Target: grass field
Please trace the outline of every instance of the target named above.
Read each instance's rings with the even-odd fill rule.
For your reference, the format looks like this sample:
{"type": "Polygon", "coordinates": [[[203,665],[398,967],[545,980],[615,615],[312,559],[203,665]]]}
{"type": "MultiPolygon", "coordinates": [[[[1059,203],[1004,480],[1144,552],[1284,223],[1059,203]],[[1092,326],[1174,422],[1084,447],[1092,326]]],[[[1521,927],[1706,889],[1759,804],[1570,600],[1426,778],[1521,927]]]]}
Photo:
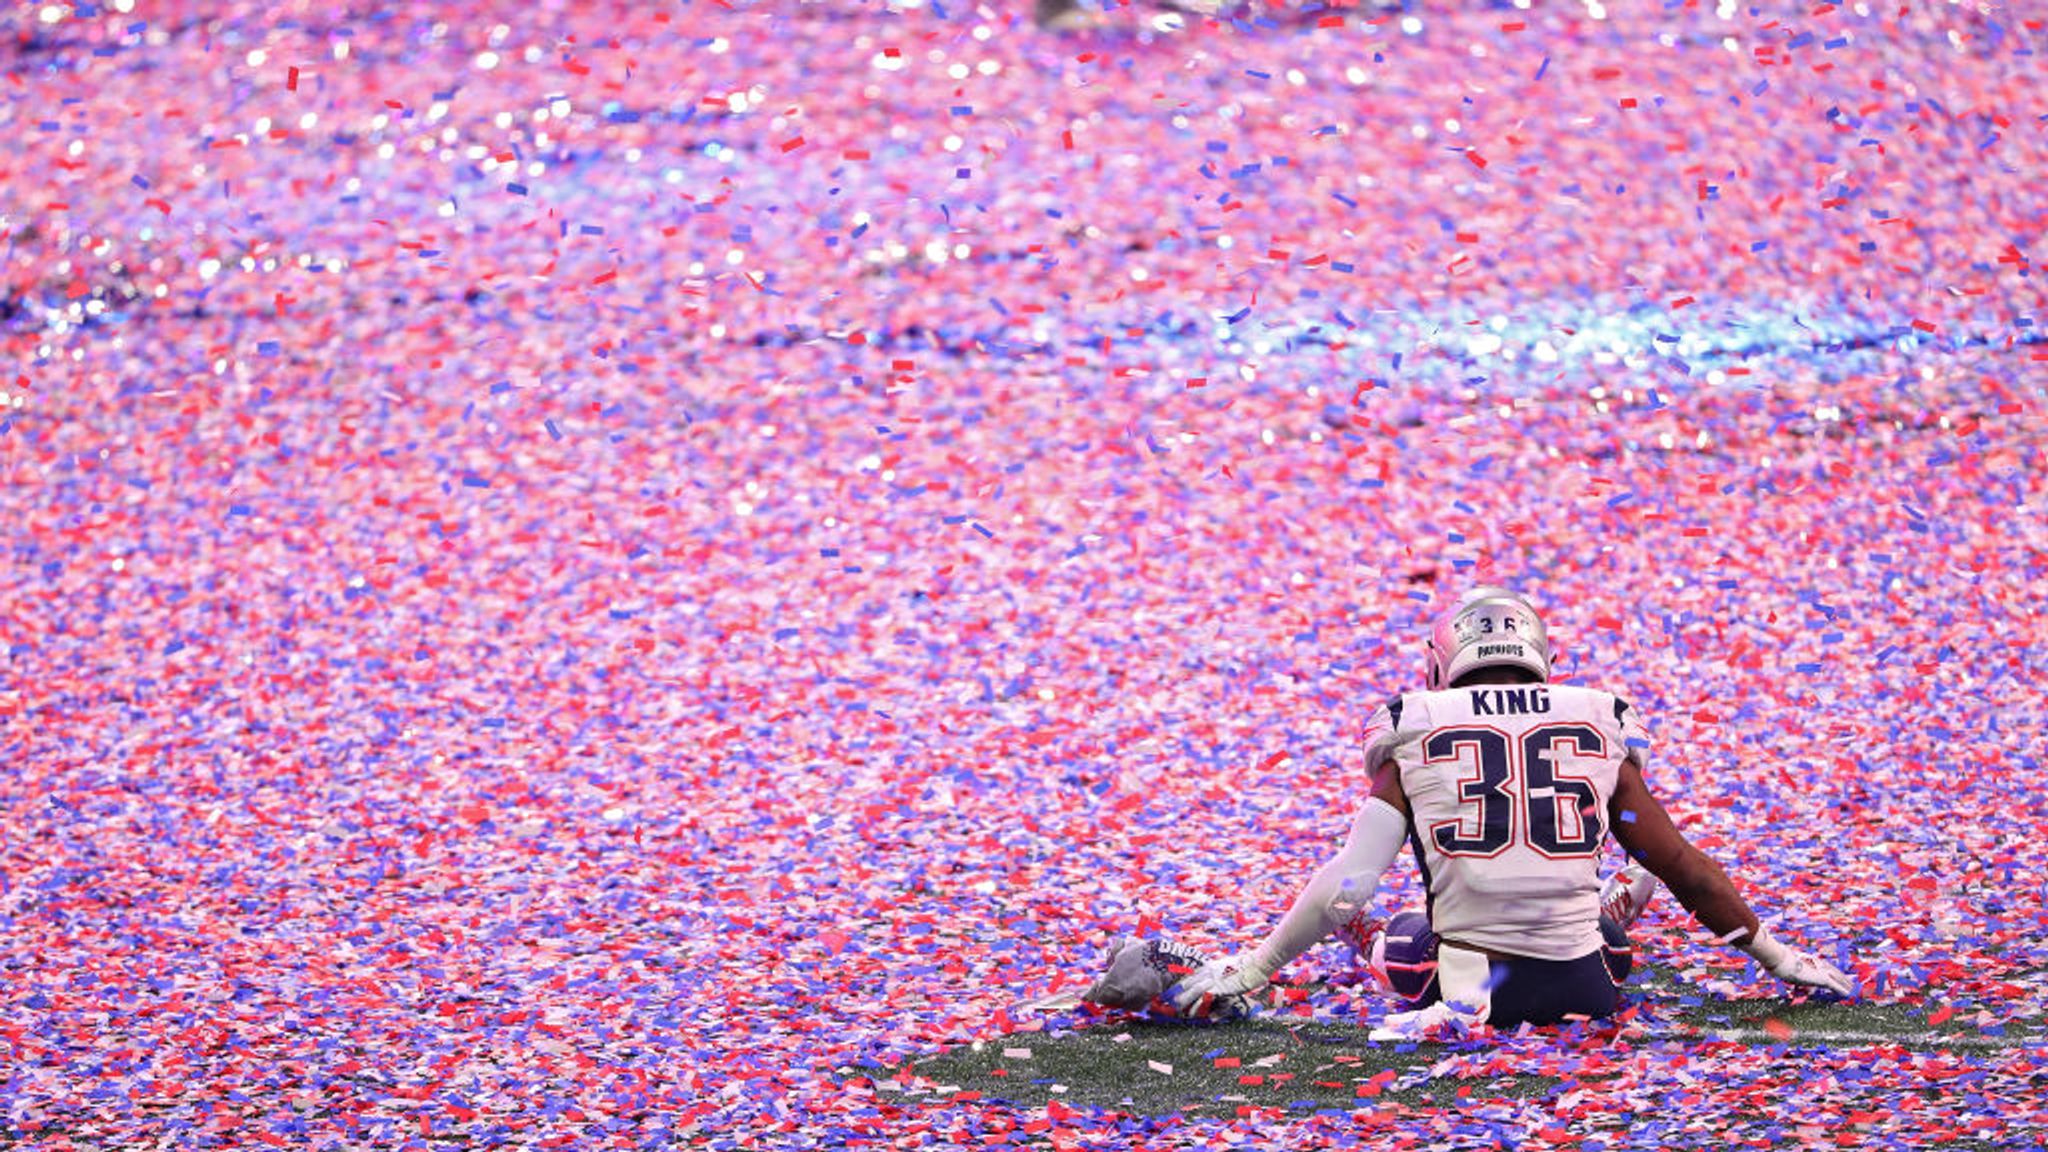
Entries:
{"type": "MultiPolygon", "coordinates": [[[[1216,1024],[1110,1011],[1057,1018],[1040,1034],[962,1046],[921,1062],[896,1087],[902,1098],[980,1098],[1034,1110],[1057,1106],[1155,1118],[1180,1116],[1225,1119],[1263,1113],[1343,1115],[1377,1112],[1439,1113],[1512,1100],[1543,1114],[1573,1115],[1585,1135],[1603,1126],[1597,1115],[1576,1115],[1622,1069],[1631,1051],[1653,1054],[1717,1044],[1733,1065],[1757,1061],[1779,1069],[1797,1069],[1811,1056],[1860,1052],[1892,1059],[1967,1053],[1980,1059],[2003,1051],[2038,1050],[2048,1039],[2037,1025],[1984,1029],[1952,1017],[1933,1025],[1926,1010],[1907,1006],[1699,995],[1673,967],[1651,966],[1631,978],[1629,1004],[1615,1021],[1448,1042],[1373,1042],[1366,1022],[1317,1007],[1331,989],[1304,984],[1305,1001],[1248,1018],[1216,1024]]],[[[1898,1114],[1892,1090],[1848,1080],[1827,1089],[1835,1132],[1876,1134],[1898,1114]]],[[[1952,1134],[1942,1146],[1966,1149],[2035,1147],[2023,1133],[1952,1134]]],[[[1931,1080],[1926,1099],[1938,1099],[1938,1085],[1931,1080]]],[[[1387,998],[1355,988],[1384,1007],[1387,998]]],[[[1625,1127],[1625,1111],[1607,1117],[1625,1127]]]]}
{"type": "MultiPolygon", "coordinates": [[[[2048,707],[2048,275],[2048,11],[2040,1],[1245,0],[1161,34],[1154,0],[1090,0],[1103,26],[1055,36],[1022,0],[466,0],[462,5],[42,0],[0,12],[0,506],[9,528],[0,660],[0,1149],[581,1149],[1568,1150],[1838,1147],[2040,1149],[2048,1135],[2048,707]],[[1861,1005],[1797,1005],[1665,905],[1643,920],[1639,1012],[1612,1026],[1424,1046],[1367,1042],[1385,1001],[1310,964],[1294,1010],[1217,1026],[1017,1009],[1093,975],[1095,941],[1120,932],[1249,944],[1334,848],[1367,780],[1357,738],[1378,703],[1417,686],[1427,622],[1478,583],[1514,584],[1543,609],[1559,679],[1621,693],[1650,720],[1650,785],[1773,926],[1867,981],[1861,1005]]],[[[1380,898],[1420,900],[1410,868],[1380,898]]]]}

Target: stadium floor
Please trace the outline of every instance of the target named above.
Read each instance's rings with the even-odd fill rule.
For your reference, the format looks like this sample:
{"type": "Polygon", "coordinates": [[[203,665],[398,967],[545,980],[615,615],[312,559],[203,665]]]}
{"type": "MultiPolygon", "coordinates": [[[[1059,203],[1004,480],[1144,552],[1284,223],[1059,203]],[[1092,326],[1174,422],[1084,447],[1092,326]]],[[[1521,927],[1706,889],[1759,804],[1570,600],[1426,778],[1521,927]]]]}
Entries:
{"type": "Polygon", "coordinates": [[[391,9],[121,1],[21,6],[0,17],[0,464],[9,534],[0,695],[0,1144],[19,1147],[1162,1148],[2039,1148],[2047,1138],[2044,706],[2044,126],[2041,20],[1994,4],[1246,6],[1160,34],[1150,9],[1111,5],[1100,28],[1051,35],[1018,3],[484,3],[391,9]],[[1476,582],[1516,584],[1545,609],[1565,677],[1625,694],[1652,722],[1651,785],[1785,938],[1819,949],[1863,981],[1856,1004],[1800,1007],[1661,908],[1636,1017],[1608,1030],[1390,1053],[1359,1038],[1388,1006],[1303,960],[1304,1011],[1205,1031],[1134,1018],[1025,1017],[1015,1005],[1085,979],[1109,935],[1163,930],[1218,950],[1253,940],[1345,828],[1361,782],[1350,742],[1374,704],[1416,682],[1420,622],[1476,582]]]}

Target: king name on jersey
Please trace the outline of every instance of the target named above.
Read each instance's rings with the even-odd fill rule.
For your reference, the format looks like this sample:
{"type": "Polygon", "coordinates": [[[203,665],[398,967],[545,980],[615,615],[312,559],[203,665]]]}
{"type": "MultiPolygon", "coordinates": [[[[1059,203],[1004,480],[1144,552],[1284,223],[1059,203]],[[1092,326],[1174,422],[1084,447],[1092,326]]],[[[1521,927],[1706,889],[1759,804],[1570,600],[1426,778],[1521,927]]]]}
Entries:
{"type": "Polygon", "coordinates": [[[1474,715],[1524,715],[1548,713],[1551,709],[1551,702],[1547,689],[1542,687],[1510,688],[1469,688],[1474,715]]]}

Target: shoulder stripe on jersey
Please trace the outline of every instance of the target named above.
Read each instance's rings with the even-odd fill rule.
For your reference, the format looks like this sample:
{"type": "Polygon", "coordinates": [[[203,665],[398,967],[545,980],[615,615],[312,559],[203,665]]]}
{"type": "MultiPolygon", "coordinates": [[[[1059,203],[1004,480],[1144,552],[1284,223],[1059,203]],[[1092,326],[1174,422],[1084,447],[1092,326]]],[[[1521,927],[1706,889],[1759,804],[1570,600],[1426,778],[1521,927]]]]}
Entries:
{"type": "Polygon", "coordinates": [[[1619,724],[1625,723],[1625,715],[1631,705],[1617,696],[1614,701],[1614,712],[1616,723],[1619,724]]]}
{"type": "Polygon", "coordinates": [[[1396,729],[1400,725],[1403,707],[1403,697],[1397,696],[1388,701],[1386,705],[1391,723],[1396,729]]]}

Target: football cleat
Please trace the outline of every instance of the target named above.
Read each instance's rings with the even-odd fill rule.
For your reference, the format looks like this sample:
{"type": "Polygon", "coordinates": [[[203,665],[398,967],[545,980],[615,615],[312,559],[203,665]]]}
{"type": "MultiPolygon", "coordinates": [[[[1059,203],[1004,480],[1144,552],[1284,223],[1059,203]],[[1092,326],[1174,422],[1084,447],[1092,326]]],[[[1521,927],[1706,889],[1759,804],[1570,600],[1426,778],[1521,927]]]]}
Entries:
{"type": "Polygon", "coordinates": [[[1657,887],[1657,878],[1640,864],[1632,861],[1607,878],[1600,893],[1601,914],[1625,931],[1647,906],[1657,887]]]}
{"type": "Polygon", "coordinates": [[[1426,914],[1419,909],[1408,909],[1397,913],[1374,933],[1365,952],[1368,966],[1382,986],[1410,1004],[1421,1005],[1437,1000],[1437,958],[1439,941],[1426,914]]]}
{"type": "Polygon", "coordinates": [[[1603,915],[1599,922],[1602,938],[1602,957],[1612,982],[1618,987],[1624,983],[1633,970],[1634,956],[1633,946],[1624,928],[1610,917],[1603,915]]]}
{"type": "Polygon", "coordinates": [[[1384,922],[1368,915],[1365,911],[1360,910],[1337,927],[1334,934],[1339,941],[1350,947],[1360,961],[1369,960],[1373,943],[1384,928],[1384,922]]]}
{"type": "Polygon", "coordinates": [[[1426,647],[1426,684],[1431,691],[1454,685],[1463,675],[1481,668],[1503,666],[1526,669],[1545,681],[1549,680],[1551,652],[1545,628],[1535,608],[1518,593],[1501,587],[1483,586],[1470,590],[1433,623],[1426,647]]]}
{"type": "Polygon", "coordinates": [[[1346,946],[1349,963],[1336,965],[1323,977],[1326,983],[1345,985],[1366,982],[1381,984],[1379,973],[1371,968],[1371,957],[1374,941],[1384,928],[1384,922],[1361,909],[1337,927],[1332,937],[1346,946]]]}

